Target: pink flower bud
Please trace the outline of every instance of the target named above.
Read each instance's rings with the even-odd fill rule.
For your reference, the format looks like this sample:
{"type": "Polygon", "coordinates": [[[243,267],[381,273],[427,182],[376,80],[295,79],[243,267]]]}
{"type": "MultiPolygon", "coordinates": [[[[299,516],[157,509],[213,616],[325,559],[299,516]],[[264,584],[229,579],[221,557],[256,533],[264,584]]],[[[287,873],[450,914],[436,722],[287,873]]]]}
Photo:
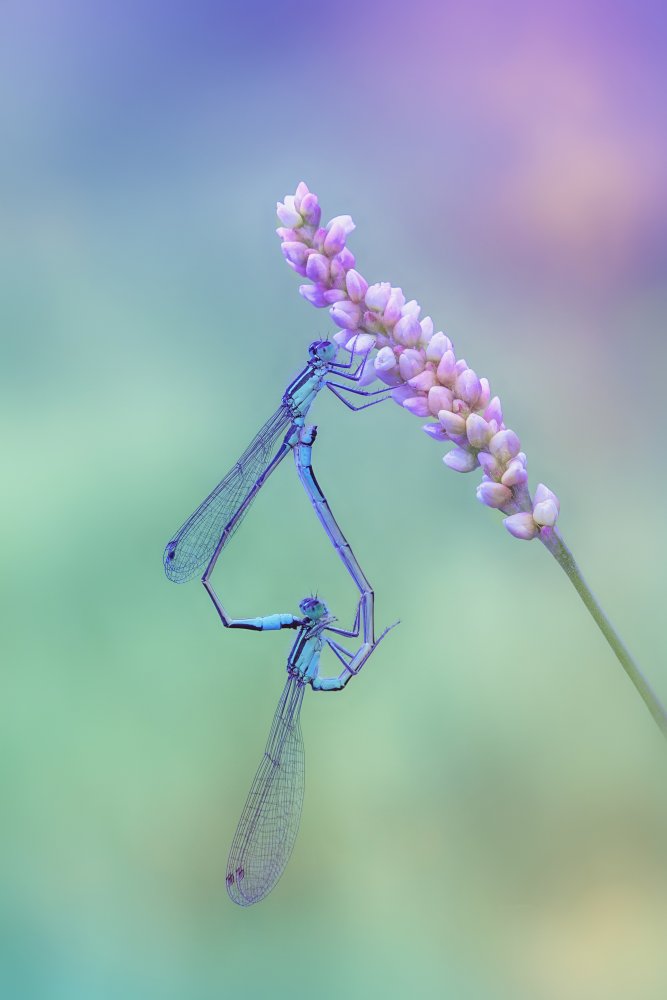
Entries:
{"type": "Polygon", "coordinates": [[[303,234],[300,230],[296,230],[291,228],[279,227],[275,231],[283,242],[303,242],[302,238],[303,234]]]}
{"type": "Polygon", "coordinates": [[[388,372],[395,371],[398,365],[396,357],[393,350],[388,347],[383,347],[377,354],[374,361],[374,365],[377,372],[388,372]]]}
{"type": "Polygon", "coordinates": [[[517,455],[520,450],[520,443],[517,435],[511,429],[506,429],[495,434],[489,444],[489,449],[499,462],[506,465],[517,455]]]}
{"type": "Polygon", "coordinates": [[[475,455],[459,447],[455,447],[444,456],[443,460],[446,465],[455,471],[464,473],[473,471],[478,465],[477,459],[475,455]]]}
{"type": "Polygon", "coordinates": [[[320,227],[315,232],[311,238],[310,242],[312,247],[316,249],[319,252],[323,252],[324,243],[327,236],[327,229],[320,227]]]}
{"type": "Polygon", "coordinates": [[[328,223],[326,228],[330,232],[332,228],[337,227],[343,230],[345,237],[347,237],[356,227],[350,215],[341,215],[332,218],[328,223]]]}
{"type": "Polygon", "coordinates": [[[422,396],[416,396],[408,398],[404,402],[402,406],[415,416],[424,417],[429,416],[428,404],[426,398],[422,396]]]}
{"type": "Polygon", "coordinates": [[[392,288],[387,304],[384,310],[383,317],[385,325],[392,326],[400,319],[402,309],[405,303],[405,298],[400,288],[392,288]]]}
{"type": "Polygon", "coordinates": [[[379,312],[383,312],[389,300],[391,292],[391,285],[387,282],[373,284],[369,287],[365,297],[365,301],[368,308],[379,312]]]}
{"type": "Polygon", "coordinates": [[[414,350],[409,349],[404,351],[399,358],[399,369],[401,376],[406,382],[424,370],[424,361],[420,353],[414,350]]]}
{"type": "Polygon", "coordinates": [[[303,223],[303,219],[295,206],[295,201],[293,196],[287,196],[284,203],[277,202],[277,214],[280,221],[287,227],[291,228],[300,227],[303,223]]]}
{"type": "Polygon", "coordinates": [[[378,334],[384,331],[384,327],[381,318],[374,312],[367,310],[363,315],[362,324],[363,328],[370,333],[376,333],[378,334]]]}
{"type": "Polygon", "coordinates": [[[451,410],[453,396],[451,390],[439,385],[435,385],[428,391],[428,398],[429,408],[432,415],[437,417],[440,410],[451,410]]]}
{"type": "Polygon", "coordinates": [[[329,224],[324,240],[322,249],[327,256],[332,257],[339,253],[345,245],[346,236],[345,229],[339,223],[335,222],[329,224]]]}
{"type": "Polygon", "coordinates": [[[528,476],[524,464],[517,458],[510,462],[501,478],[501,482],[508,487],[512,487],[527,482],[528,476]]]}
{"type": "Polygon", "coordinates": [[[347,273],[340,262],[339,255],[331,259],[330,271],[331,277],[331,282],[335,287],[345,291],[345,295],[347,298],[346,281],[346,275],[347,273]]]}
{"type": "Polygon", "coordinates": [[[493,481],[485,480],[477,487],[477,498],[483,503],[492,508],[500,509],[506,506],[512,500],[512,491],[505,486],[493,481]]]}
{"type": "Polygon", "coordinates": [[[491,431],[488,423],[478,414],[473,413],[466,419],[466,434],[471,446],[480,449],[485,448],[491,435],[491,431]]]}
{"type": "Polygon", "coordinates": [[[465,433],[466,425],[464,418],[452,413],[450,410],[444,409],[438,412],[438,419],[441,424],[449,435],[453,437],[461,436],[465,433]]]}
{"type": "Polygon", "coordinates": [[[490,384],[486,378],[483,377],[479,379],[481,388],[481,392],[475,405],[478,410],[484,410],[489,403],[490,397],[490,384]]]}
{"type": "MultiPolygon", "coordinates": [[[[375,346],[375,337],[364,333],[356,335],[348,340],[345,346],[348,351],[354,351],[358,355],[366,355],[375,346]]],[[[369,381],[373,381],[372,377],[369,381]]]]}
{"type": "Polygon", "coordinates": [[[317,196],[309,192],[302,200],[299,210],[306,223],[314,227],[319,226],[321,215],[321,209],[318,202],[317,196]]]}
{"type": "Polygon", "coordinates": [[[500,428],[502,421],[502,409],[500,400],[498,396],[494,396],[484,412],[484,418],[488,421],[495,420],[500,428]]]}
{"type": "Polygon", "coordinates": [[[536,504],[548,500],[550,500],[554,502],[558,511],[560,510],[560,504],[557,496],[547,487],[541,483],[537,485],[534,496],[534,503],[536,504]]]}
{"type": "Polygon", "coordinates": [[[557,504],[551,499],[547,499],[535,504],[533,508],[533,518],[536,524],[540,526],[545,526],[552,527],[556,522],[559,512],[557,504]]]}
{"type": "Polygon", "coordinates": [[[308,258],[313,252],[301,242],[284,242],[281,247],[282,252],[287,261],[300,268],[304,268],[304,275],[308,258]]]}
{"type": "Polygon", "coordinates": [[[468,365],[465,359],[461,359],[456,362],[456,374],[458,375],[469,369],[468,368],[468,365]]]}
{"type": "Polygon", "coordinates": [[[410,315],[403,315],[396,323],[393,332],[393,336],[396,341],[406,347],[413,347],[418,344],[421,334],[421,327],[417,319],[410,315]]]}
{"type": "Polygon", "coordinates": [[[328,283],[330,276],[330,263],[328,258],[321,254],[315,253],[311,253],[306,262],[306,275],[314,282],[323,285],[328,283]]]}
{"type": "Polygon", "coordinates": [[[297,211],[300,211],[303,198],[310,192],[305,182],[301,181],[297,186],[294,197],[294,204],[297,211]]]}
{"type": "Polygon", "coordinates": [[[429,423],[423,426],[423,429],[426,434],[437,441],[443,441],[447,439],[446,433],[439,423],[429,423]]]}
{"type": "Polygon", "coordinates": [[[325,307],[328,303],[324,297],[323,291],[320,286],[308,285],[304,284],[304,285],[299,286],[299,292],[303,298],[317,308],[325,307]]]}
{"type": "Polygon", "coordinates": [[[503,470],[503,468],[493,456],[487,452],[481,451],[478,455],[479,463],[483,469],[485,474],[491,479],[496,481],[500,480],[503,470]]]}
{"type": "Polygon", "coordinates": [[[352,252],[345,246],[335,258],[345,272],[349,271],[355,267],[355,258],[352,252]]]}
{"type": "Polygon", "coordinates": [[[323,298],[328,304],[333,305],[333,304],[347,299],[345,292],[339,289],[328,289],[323,292],[323,298]]]}
{"type": "MultiPolygon", "coordinates": [[[[451,350],[451,343],[447,337],[441,331],[432,335],[426,347],[426,354],[427,360],[438,363],[446,351],[451,350]]],[[[427,321],[422,320],[422,326],[427,321]]]]}
{"type": "Polygon", "coordinates": [[[451,386],[453,385],[455,378],[456,360],[453,351],[447,350],[442,356],[437,368],[437,376],[440,383],[444,385],[451,386]]]}
{"type": "Polygon", "coordinates": [[[428,392],[435,384],[435,374],[430,370],[424,370],[419,374],[409,379],[409,384],[419,391],[428,392]]]}
{"type": "Polygon", "coordinates": [[[366,353],[363,357],[363,361],[360,367],[358,378],[358,385],[363,387],[369,385],[377,379],[377,374],[374,368],[373,359],[370,353],[366,353]]]}
{"type": "Polygon", "coordinates": [[[357,329],[361,318],[361,311],[359,306],[347,300],[336,302],[330,309],[330,315],[335,324],[342,328],[352,330],[357,329]]]}
{"type": "Polygon", "coordinates": [[[345,281],[348,294],[353,303],[361,303],[364,299],[368,288],[368,284],[364,278],[354,269],[350,269],[346,274],[345,281]]]}
{"type": "Polygon", "coordinates": [[[511,515],[505,519],[503,523],[509,532],[515,537],[524,540],[531,540],[537,536],[539,530],[533,519],[532,514],[523,512],[511,515]]]}
{"type": "Polygon", "coordinates": [[[481,393],[481,384],[475,372],[471,369],[466,369],[457,376],[454,387],[455,393],[471,407],[475,405],[481,393]]]}
{"type": "Polygon", "coordinates": [[[415,394],[415,390],[411,386],[407,385],[401,385],[392,390],[391,396],[399,405],[403,406],[403,403],[406,399],[413,398],[415,394]]]}
{"type": "Polygon", "coordinates": [[[339,330],[329,338],[334,342],[340,347],[344,347],[349,339],[349,331],[345,330],[339,330]]]}
{"type": "MultiPolygon", "coordinates": [[[[433,321],[431,317],[427,316],[420,321],[421,332],[420,339],[420,343],[425,347],[429,344],[433,335],[433,321]]],[[[430,360],[440,360],[439,359],[427,359],[430,360]]]]}
{"type": "Polygon", "coordinates": [[[404,304],[401,310],[401,316],[411,316],[416,319],[418,319],[421,308],[416,300],[410,300],[404,304]]]}

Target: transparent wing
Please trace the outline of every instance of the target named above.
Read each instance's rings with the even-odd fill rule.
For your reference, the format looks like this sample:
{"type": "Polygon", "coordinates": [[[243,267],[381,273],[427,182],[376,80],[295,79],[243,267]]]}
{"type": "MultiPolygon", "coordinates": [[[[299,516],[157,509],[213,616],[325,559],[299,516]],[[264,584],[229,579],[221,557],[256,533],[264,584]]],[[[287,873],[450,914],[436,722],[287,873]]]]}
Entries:
{"type": "MultiPolygon", "coordinates": [[[[224,530],[250,493],[258,478],[270,462],[276,449],[277,440],[291,422],[290,411],[282,404],[260,430],[238,461],[209,495],[186,521],[166,546],[163,559],[166,574],[169,579],[177,583],[184,583],[209,562],[224,530]]],[[[227,539],[231,538],[247,512],[248,507],[234,524],[227,539]]]]}
{"type": "Polygon", "coordinates": [[[305,687],[298,679],[289,676],[278,704],[264,754],[254,779],[235,834],[228,859],[226,882],[228,893],[235,903],[245,906],[255,903],[269,893],[282,875],[291,854],[298,831],[303,803],[305,774],[303,741],[300,726],[300,713],[305,687]]]}

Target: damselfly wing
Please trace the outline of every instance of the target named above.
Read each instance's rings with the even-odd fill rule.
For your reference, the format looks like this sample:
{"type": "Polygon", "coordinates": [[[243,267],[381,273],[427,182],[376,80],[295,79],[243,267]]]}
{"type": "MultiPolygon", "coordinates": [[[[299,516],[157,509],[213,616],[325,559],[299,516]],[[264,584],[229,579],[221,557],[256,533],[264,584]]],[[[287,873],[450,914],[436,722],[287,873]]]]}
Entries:
{"type": "Polygon", "coordinates": [[[225,545],[235,532],[249,508],[249,504],[239,513],[262,473],[271,462],[277,450],[276,443],[292,421],[291,413],[284,404],[268,419],[239,459],[215,488],[186,521],[165,548],[164,565],[166,574],[172,582],[183,583],[190,579],[210,561],[226,527],[234,520],[226,538],[225,545]]]}
{"type": "Polygon", "coordinates": [[[257,902],[269,893],[281,876],[291,855],[298,832],[303,803],[305,778],[304,749],[300,725],[300,712],[306,686],[300,678],[289,676],[276,710],[264,753],[247,798],[232,844],[228,860],[226,882],[228,893],[233,901],[244,906],[257,902]]]}

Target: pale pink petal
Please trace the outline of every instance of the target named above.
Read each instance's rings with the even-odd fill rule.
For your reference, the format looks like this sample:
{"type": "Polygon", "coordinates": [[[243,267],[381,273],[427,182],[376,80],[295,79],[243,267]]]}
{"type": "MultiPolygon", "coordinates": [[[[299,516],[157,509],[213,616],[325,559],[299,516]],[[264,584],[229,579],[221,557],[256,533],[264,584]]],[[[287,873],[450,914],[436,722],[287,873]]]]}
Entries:
{"type": "Polygon", "coordinates": [[[294,205],[294,198],[285,198],[285,203],[278,202],[276,210],[278,218],[285,227],[293,228],[301,226],[303,222],[301,215],[296,209],[294,205]]]}
{"type": "Polygon", "coordinates": [[[446,409],[444,409],[438,412],[438,420],[450,436],[458,436],[465,434],[466,423],[463,417],[457,415],[446,409]]]}
{"type": "Polygon", "coordinates": [[[421,417],[425,417],[429,415],[428,403],[425,397],[421,396],[414,396],[406,399],[403,403],[404,408],[414,415],[421,417]]]}
{"type": "Polygon", "coordinates": [[[487,480],[477,486],[477,498],[483,503],[492,508],[500,509],[506,506],[512,500],[512,491],[505,486],[493,481],[487,480]]]}
{"type": "Polygon", "coordinates": [[[447,466],[455,471],[464,473],[473,471],[479,465],[475,455],[461,448],[456,447],[444,456],[443,461],[447,466]]]}
{"type": "Polygon", "coordinates": [[[423,371],[424,367],[424,360],[417,351],[407,349],[399,356],[399,370],[402,378],[406,381],[423,371]]]}
{"type": "Polygon", "coordinates": [[[454,389],[456,394],[467,403],[470,407],[474,407],[481,394],[481,384],[476,374],[473,370],[468,368],[459,374],[456,378],[454,389]]]}
{"type": "Polygon", "coordinates": [[[393,330],[393,336],[394,340],[406,347],[413,347],[418,344],[421,336],[421,327],[416,318],[410,315],[403,315],[396,323],[393,330]]]}
{"type": "Polygon", "coordinates": [[[400,319],[402,309],[405,303],[405,298],[400,288],[392,288],[387,304],[384,310],[383,317],[385,325],[392,326],[400,319]]]}
{"type": "Polygon", "coordinates": [[[495,420],[499,427],[502,423],[502,409],[500,400],[498,396],[494,396],[486,408],[483,415],[487,421],[495,420]]]}
{"type": "MultiPolygon", "coordinates": [[[[446,351],[451,350],[451,343],[447,337],[441,331],[432,335],[426,347],[426,354],[427,360],[438,363],[446,351]]],[[[422,320],[422,325],[427,321],[422,320]]]]}
{"type": "Polygon", "coordinates": [[[502,463],[507,464],[517,455],[520,449],[520,443],[517,435],[511,429],[505,429],[497,433],[491,440],[489,444],[489,449],[494,456],[502,463]]]}
{"type": "Polygon", "coordinates": [[[438,423],[429,423],[423,426],[423,429],[426,434],[437,441],[443,441],[447,439],[446,433],[443,427],[438,423]]]}
{"type": "Polygon", "coordinates": [[[355,303],[362,303],[368,289],[368,285],[364,278],[354,269],[350,269],[346,274],[345,281],[348,294],[351,300],[355,303]]]}
{"type": "Polygon", "coordinates": [[[352,330],[357,329],[361,316],[361,311],[358,305],[346,300],[335,303],[330,310],[331,318],[339,327],[352,330]]]}
{"type": "Polygon", "coordinates": [[[560,504],[557,496],[547,487],[540,482],[535,489],[534,498],[534,503],[539,503],[543,501],[550,500],[554,502],[559,512],[560,508],[560,504]]]}
{"type": "Polygon", "coordinates": [[[410,385],[417,390],[427,392],[435,385],[435,374],[430,370],[424,370],[424,371],[413,377],[408,380],[410,385]]]}
{"type": "Polygon", "coordinates": [[[428,392],[429,409],[433,416],[437,416],[440,410],[451,410],[453,396],[451,390],[439,385],[435,385],[428,392]]]}
{"type": "Polygon", "coordinates": [[[551,527],[555,524],[558,517],[559,510],[557,504],[551,499],[547,499],[535,504],[533,508],[533,519],[538,525],[551,527]]]}
{"type": "Polygon", "coordinates": [[[489,424],[482,417],[477,414],[473,413],[466,419],[466,433],[468,440],[473,447],[480,449],[486,447],[488,441],[491,434],[489,424]]]}
{"type": "Polygon", "coordinates": [[[456,372],[456,360],[453,351],[447,350],[442,356],[437,368],[437,377],[441,384],[451,387],[454,383],[456,372]]]}
{"type": "Polygon", "coordinates": [[[379,312],[383,312],[389,300],[391,292],[391,284],[386,282],[370,285],[365,297],[365,301],[368,308],[379,312]]]}
{"type": "Polygon", "coordinates": [[[301,296],[317,308],[321,308],[326,306],[329,304],[324,297],[322,289],[318,286],[304,284],[304,285],[299,286],[299,292],[301,296]]]}
{"type": "Polygon", "coordinates": [[[377,354],[374,361],[376,371],[381,372],[386,372],[395,371],[398,365],[396,357],[393,350],[388,347],[383,347],[377,354]]]}
{"type": "Polygon", "coordinates": [[[306,223],[311,226],[315,227],[319,226],[321,215],[321,209],[318,202],[317,196],[309,192],[302,200],[299,210],[306,223]]]}
{"type": "Polygon", "coordinates": [[[503,523],[509,532],[515,537],[524,540],[530,540],[536,537],[539,532],[539,528],[535,523],[531,513],[517,513],[505,518],[503,523]]]}
{"type": "Polygon", "coordinates": [[[328,283],[330,276],[330,260],[325,256],[316,252],[309,255],[306,264],[306,275],[314,282],[324,285],[328,283]]]}
{"type": "Polygon", "coordinates": [[[332,218],[327,224],[327,231],[331,232],[332,229],[337,228],[341,229],[346,238],[356,227],[350,215],[341,215],[332,218]]]}

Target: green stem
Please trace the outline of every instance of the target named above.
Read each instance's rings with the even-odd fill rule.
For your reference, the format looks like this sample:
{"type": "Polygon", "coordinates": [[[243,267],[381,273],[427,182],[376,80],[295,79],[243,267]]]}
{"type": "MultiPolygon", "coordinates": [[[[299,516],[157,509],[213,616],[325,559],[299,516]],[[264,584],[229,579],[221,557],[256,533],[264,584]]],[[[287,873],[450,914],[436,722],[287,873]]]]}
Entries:
{"type": "Polygon", "coordinates": [[[634,660],[604,613],[584,579],[570,551],[556,530],[548,531],[543,529],[539,538],[555,558],[568,576],[617,657],[623,668],[644,701],[664,736],[667,737],[667,713],[634,660]]]}

